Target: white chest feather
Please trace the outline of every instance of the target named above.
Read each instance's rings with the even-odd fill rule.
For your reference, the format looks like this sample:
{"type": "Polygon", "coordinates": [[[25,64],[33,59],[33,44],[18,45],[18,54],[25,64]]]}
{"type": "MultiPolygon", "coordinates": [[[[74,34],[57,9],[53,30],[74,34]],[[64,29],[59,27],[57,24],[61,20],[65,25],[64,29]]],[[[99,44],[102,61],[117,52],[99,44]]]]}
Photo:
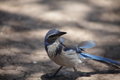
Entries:
{"type": "Polygon", "coordinates": [[[53,43],[53,44],[48,46],[48,54],[50,58],[51,58],[55,57],[57,46],[58,48],[59,44],[60,43],[57,42],[53,43]]]}

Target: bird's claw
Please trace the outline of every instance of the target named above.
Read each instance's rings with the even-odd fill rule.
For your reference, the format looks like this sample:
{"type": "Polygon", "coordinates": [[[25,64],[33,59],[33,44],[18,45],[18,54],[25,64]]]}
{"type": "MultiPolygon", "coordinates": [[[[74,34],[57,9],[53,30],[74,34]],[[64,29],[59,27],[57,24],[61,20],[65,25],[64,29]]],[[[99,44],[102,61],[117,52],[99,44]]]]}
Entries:
{"type": "Polygon", "coordinates": [[[90,76],[90,73],[88,73],[84,72],[86,73],[82,72],[77,73],[81,76],[90,76]]]}
{"type": "Polygon", "coordinates": [[[56,77],[52,74],[47,74],[43,77],[48,78],[53,78],[56,77]]]}

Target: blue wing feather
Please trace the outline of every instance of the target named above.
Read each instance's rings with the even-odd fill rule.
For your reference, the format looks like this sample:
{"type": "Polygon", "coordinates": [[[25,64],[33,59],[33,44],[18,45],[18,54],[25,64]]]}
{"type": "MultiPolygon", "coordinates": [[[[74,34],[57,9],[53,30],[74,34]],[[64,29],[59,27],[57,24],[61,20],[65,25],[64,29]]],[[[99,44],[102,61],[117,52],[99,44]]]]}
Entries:
{"type": "Polygon", "coordinates": [[[116,61],[106,58],[99,56],[94,55],[86,53],[80,53],[81,56],[80,57],[82,56],[86,58],[88,58],[99,61],[110,63],[115,64],[120,66],[120,62],[116,61]]]}

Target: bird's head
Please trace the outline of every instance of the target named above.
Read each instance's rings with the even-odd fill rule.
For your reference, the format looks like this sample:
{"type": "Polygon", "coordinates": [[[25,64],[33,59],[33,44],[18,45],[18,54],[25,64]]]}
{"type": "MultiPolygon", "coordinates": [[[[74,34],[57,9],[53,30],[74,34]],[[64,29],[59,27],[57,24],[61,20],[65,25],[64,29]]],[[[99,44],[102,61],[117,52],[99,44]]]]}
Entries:
{"type": "Polygon", "coordinates": [[[45,37],[45,44],[46,42],[50,44],[56,41],[56,39],[57,39],[61,36],[67,33],[65,32],[63,32],[56,29],[51,29],[53,30],[49,30],[45,37]]]}

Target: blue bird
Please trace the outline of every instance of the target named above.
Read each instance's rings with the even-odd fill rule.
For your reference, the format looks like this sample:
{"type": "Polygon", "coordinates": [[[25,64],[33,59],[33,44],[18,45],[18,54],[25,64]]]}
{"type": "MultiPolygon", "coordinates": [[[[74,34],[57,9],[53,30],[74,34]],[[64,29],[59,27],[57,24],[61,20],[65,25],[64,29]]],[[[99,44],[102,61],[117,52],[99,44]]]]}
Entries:
{"type": "Polygon", "coordinates": [[[45,49],[50,59],[56,63],[56,64],[60,65],[60,68],[52,75],[47,77],[55,77],[59,71],[60,71],[63,66],[70,67],[74,69],[76,71],[77,71],[76,66],[84,62],[82,61],[85,59],[90,59],[105,63],[115,66],[119,67],[120,66],[120,62],[116,61],[106,58],[99,56],[94,55],[82,52],[85,50],[85,49],[94,47],[96,44],[92,41],[86,41],[84,42],[80,45],[78,45],[75,47],[70,48],[68,47],[64,44],[64,40],[61,36],[67,33],[65,32],[63,32],[56,29],[51,29],[53,30],[49,30],[45,37],[45,42],[44,40],[45,48],[45,49]]]}

